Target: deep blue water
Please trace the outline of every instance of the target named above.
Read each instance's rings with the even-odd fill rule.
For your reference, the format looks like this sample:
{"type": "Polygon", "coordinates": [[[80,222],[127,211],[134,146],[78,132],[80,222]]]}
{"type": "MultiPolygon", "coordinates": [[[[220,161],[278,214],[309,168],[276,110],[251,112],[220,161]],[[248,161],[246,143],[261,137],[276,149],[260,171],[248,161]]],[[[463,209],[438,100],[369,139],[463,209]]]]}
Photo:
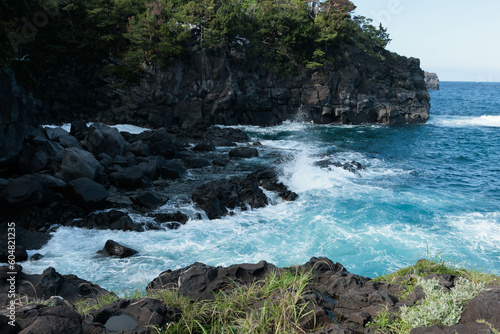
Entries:
{"type": "MultiPolygon", "coordinates": [[[[229,265],[234,263],[264,260],[283,266],[303,263],[313,256],[325,256],[342,263],[352,272],[371,277],[396,270],[428,255],[441,257],[467,267],[476,267],[500,275],[500,83],[468,83],[442,82],[440,91],[431,91],[431,118],[427,124],[398,126],[374,125],[351,126],[317,125],[306,123],[288,123],[272,128],[240,127],[263,144],[260,157],[245,163],[278,166],[282,181],[299,194],[299,200],[290,203],[277,200],[274,205],[213,221],[192,220],[178,230],[143,232],[92,231],[70,228],[60,228],[46,247],[40,251],[46,257],[38,262],[22,264],[25,269],[37,274],[50,265],[63,274],[72,273],[112,290],[142,288],[163,270],[179,268],[198,261],[213,265],[229,265]],[[138,249],[140,256],[122,260],[95,258],[95,251],[101,248],[108,238],[138,249]],[[313,162],[325,159],[360,162],[367,167],[357,175],[336,167],[325,169],[315,166],[313,162]],[[276,160],[278,153],[289,155],[289,159],[276,160]]],[[[174,206],[189,214],[198,212],[193,206],[174,198],[165,208],[174,206]]],[[[133,215],[138,222],[148,218],[133,215]]]]}

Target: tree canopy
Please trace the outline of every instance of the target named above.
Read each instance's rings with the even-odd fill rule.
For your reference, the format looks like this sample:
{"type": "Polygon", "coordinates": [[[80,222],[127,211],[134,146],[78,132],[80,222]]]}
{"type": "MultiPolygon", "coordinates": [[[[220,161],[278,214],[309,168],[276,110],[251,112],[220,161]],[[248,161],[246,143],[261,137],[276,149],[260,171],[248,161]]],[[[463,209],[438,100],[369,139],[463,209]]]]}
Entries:
{"type": "Polygon", "coordinates": [[[113,62],[134,72],[145,62],[164,62],[172,58],[183,58],[204,48],[222,51],[231,48],[239,48],[250,55],[263,55],[272,62],[301,63],[311,67],[319,67],[330,61],[343,43],[355,44],[374,54],[386,46],[390,40],[384,27],[374,27],[369,19],[353,15],[354,5],[347,0],[253,0],[87,0],[0,0],[0,63],[8,63],[29,55],[30,61],[37,64],[54,63],[70,59],[80,62],[113,62]]]}

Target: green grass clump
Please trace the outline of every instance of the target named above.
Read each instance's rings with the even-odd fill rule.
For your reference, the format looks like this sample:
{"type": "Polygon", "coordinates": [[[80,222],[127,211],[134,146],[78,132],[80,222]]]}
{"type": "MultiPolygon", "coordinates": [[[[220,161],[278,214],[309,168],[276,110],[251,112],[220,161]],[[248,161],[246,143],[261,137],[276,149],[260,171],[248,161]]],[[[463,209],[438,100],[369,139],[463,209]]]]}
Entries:
{"type": "Polygon", "coordinates": [[[176,333],[208,333],[212,334],[221,333],[253,333],[257,334],[274,333],[305,333],[298,324],[299,320],[308,315],[307,304],[302,299],[306,287],[311,281],[311,274],[291,273],[282,274],[272,273],[263,281],[256,282],[248,286],[234,284],[231,289],[217,293],[213,300],[198,301],[194,302],[185,297],[181,296],[174,290],[163,290],[155,293],[154,297],[162,300],[165,304],[179,308],[182,312],[182,317],[180,321],[170,324],[160,332],[165,334],[176,333]]]}
{"type": "Polygon", "coordinates": [[[378,333],[392,333],[396,334],[409,333],[412,328],[439,325],[451,326],[457,323],[464,308],[468,301],[477,296],[489,284],[493,282],[500,282],[500,278],[492,274],[484,273],[478,270],[462,268],[451,262],[446,261],[438,256],[431,259],[420,259],[416,264],[389,274],[377,277],[373,281],[391,284],[398,284],[400,288],[399,299],[404,299],[418,287],[422,288],[426,296],[423,300],[410,307],[402,306],[397,314],[384,310],[367,326],[376,328],[378,333]],[[458,276],[454,286],[447,294],[436,279],[423,279],[430,274],[458,276]]]}

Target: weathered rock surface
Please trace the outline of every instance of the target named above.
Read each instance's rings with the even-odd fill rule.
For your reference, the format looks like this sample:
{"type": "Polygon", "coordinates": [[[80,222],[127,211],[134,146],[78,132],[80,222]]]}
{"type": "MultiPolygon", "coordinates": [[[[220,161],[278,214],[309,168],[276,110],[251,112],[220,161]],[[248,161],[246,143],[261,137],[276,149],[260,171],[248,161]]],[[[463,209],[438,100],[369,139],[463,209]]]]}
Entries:
{"type": "MultiPolygon", "coordinates": [[[[81,279],[74,275],[62,275],[56,272],[54,268],[49,267],[41,274],[28,275],[22,272],[22,267],[18,266],[16,278],[16,298],[25,303],[36,299],[41,300],[46,300],[53,296],[59,296],[71,302],[88,297],[94,297],[99,295],[108,293],[105,289],[88,281],[81,279]]],[[[4,278],[0,282],[0,305],[5,305],[8,301],[9,284],[4,278]]],[[[5,273],[9,271],[8,267],[3,267],[0,273],[5,273]]]]}
{"type": "Polygon", "coordinates": [[[440,88],[440,82],[438,77],[436,73],[433,73],[425,72],[425,81],[427,89],[432,90],[439,90],[440,88]]]}
{"type": "MultiPolygon", "coordinates": [[[[388,123],[393,124],[426,122],[429,112],[429,95],[426,89],[423,72],[418,59],[394,56],[389,51],[382,51],[379,57],[372,56],[355,46],[344,45],[338,60],[320,71],[312,70],[299,65],[294,74],[286,74],[270,71],[259,57],[246,57],[244,53],[225,53],[215,54],[205,50],[184,60],[172,60],[164,69],[154,65],[146,66],[139,83],[130,85],[123,85],[119,78],[111,77],[98,69],[96,64],[79,70],[62,65],[50,72],[50,76],[38,78],[45,89],[36,95],[38,118],[53,121],[67,122],[79,119],[94,119],[111,124],[130,122],[151,127],[170,126],[190,127],[199,122],[229,125],[241,124],[268,125],[278,124],[288,119],[302,119],[322,123],[336,122],[349,124],[370,123],[388,123]]],[[[10,106],[17,102],[10,99],[10,106]]]]}

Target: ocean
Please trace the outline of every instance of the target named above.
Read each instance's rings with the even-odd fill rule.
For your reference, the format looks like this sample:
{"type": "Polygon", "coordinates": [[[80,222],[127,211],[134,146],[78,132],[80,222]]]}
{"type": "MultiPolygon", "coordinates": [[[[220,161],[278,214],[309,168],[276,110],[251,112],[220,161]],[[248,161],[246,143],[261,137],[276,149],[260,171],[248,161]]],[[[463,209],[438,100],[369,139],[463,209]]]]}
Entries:
{"type": "MultiPolygon", "coordinates": [[[[305,263],[312,257],[324,256],[341,263],[352,273],[372,277],[388,273],[412,264],[421,258],[438,256],[459,266],[500,274],[500,83],[441,82],[441,91],[431,91],[431,118],[426,124],[393,126],[383,125],[320,125],[295,121],[272,127],[238,126],[254,140],[261,142],[260,157],[241,162],[243,168],[252,170],[256,165],[277,168],[282,182],[300,196],[295,202],[284,202],[269,192],[271,205],[261,209],[239,212],[218,220],[196,219],[196,213],[202,213],[185,198],[174,197],[158,211],[180,210],[193,218],[177,230],[136,232],[104,231],[62,227],[53,233],[53,238],[40,250],[27,252],[31,255],[37,252],[45,256],[41,261],[21,263],[26,273],[40,273],[50,265],[62,274],[73,274],[120,294],[142,288],[164,270],[181,268],[197,261],[216,266],[265,260],[281,267],[305,263]],[[139,255],[127,259],[99,258],[95,254],[109,238],[140,251],[139,255]],[[354,161],[361,163],[365,168],[355,173],[333,165],[320,167],[315,163],[326,160],[343,163],[354,161]]],[[[137,223],[151,218],[136,214],[130,214],[137,223]]],[[[210,171],[187,176],[210,179],[210,171]]],[[[229,148],[218,148],[221,154],[226,154],[229,148]]]]}

